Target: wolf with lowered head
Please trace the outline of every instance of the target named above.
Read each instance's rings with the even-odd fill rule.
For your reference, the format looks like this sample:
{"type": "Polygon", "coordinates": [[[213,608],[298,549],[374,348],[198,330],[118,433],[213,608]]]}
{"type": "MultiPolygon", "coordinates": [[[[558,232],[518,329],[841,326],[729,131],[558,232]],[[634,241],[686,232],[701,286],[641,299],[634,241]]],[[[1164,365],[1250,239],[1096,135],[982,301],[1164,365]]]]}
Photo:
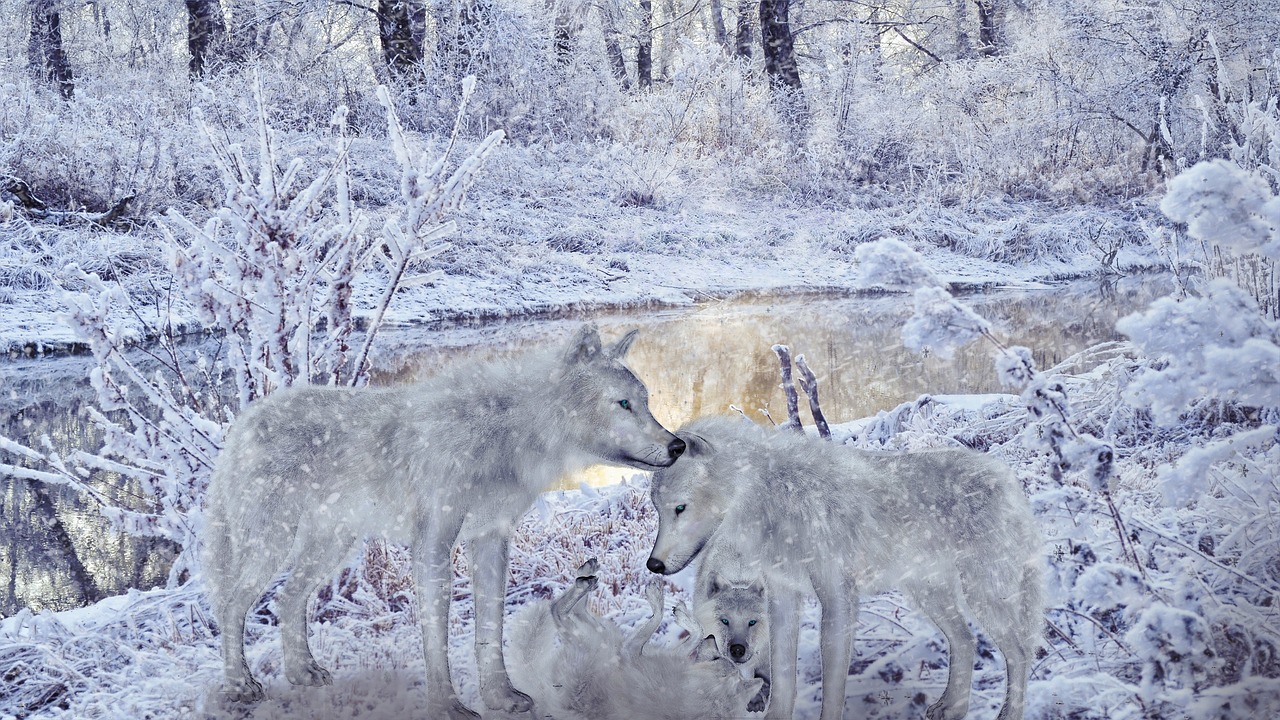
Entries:
{"type": "Polygon", "coordinates": [[[822,720],[842,719],[859,595],[898,588],[937,625],[947,640],[950,656],[947,685],[941,697],[926,710],[928,720],[961,720],[968,712],[976,642],[967,620],[972,619],[1002,653],[1007,670],[1005,699],[998,720],[1021,719],[1030,661],[1041,639],[1044,599],[1042,538],[1019,483],[1005,463],[978,452],[957,448],[891,454],[860,451],[798,433],[768,431],[738,418],[716,417],[695,420],[677,432],[688,448],[680,464],[654,472],[651,488],[660,526],[647,568],[656,573],[678,573],[709,544],[733,546],[745,558],[753,558],[767,588],[770,656],[768,718],[791,718],[795,702],[799,596],[812,589],[821,604],[822,720]]]}
{"type": "Polygon", "coordinates": [[[651,416],[646,387],[622,362],[637,332],[606,348],[594,327],[582,327],[565,348],[533,353],[507,361],[461,365],[414,385],[383,388],[291,387],[251,405],[232,427],[208,489],[206,510],[205,569],[222,638],[226,684],[223,696],[236,702],[260,699],[263,690],[246,665],[243,643],[246,614],[277,576],[287,573],[274,598],[283,642],[285,677],[296,685],[331,684],[330,674],[315,662],[307,642],[306,605],[316,587],[329,578],[362,540],[372,535],[410,546],[426,664],[428,701],[422,715],[433,720],[479,717],[459,701],[451,680],[447,651],[453,546],[465,540],[475,604],[475,640],[481,700],[491,709],[520,713],[531,708],[530,698],[512,686],[502,655],[502,629],[510,534],[537,494],[564,474],[601,461],[646,470],[672,465],[685,445],[651,416]]]}

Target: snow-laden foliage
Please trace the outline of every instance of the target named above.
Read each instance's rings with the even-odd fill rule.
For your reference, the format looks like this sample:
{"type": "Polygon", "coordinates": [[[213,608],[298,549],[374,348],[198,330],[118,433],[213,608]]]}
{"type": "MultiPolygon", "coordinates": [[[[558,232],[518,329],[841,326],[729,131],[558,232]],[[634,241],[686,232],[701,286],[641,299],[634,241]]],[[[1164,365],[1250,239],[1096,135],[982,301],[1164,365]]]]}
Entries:
{"type": "Polygon", "coordinates": [[[1157,300],[1146,310],[1121,319],[1117,325],[1156,365],[1132,382],[1127,391],[1132,402],[1151,407],[1157,422],[1173,426],[1184,413],[1211,401],[1223,401],[1251,407],[1280,407],[1280,326],[1263,316],[1254,299],[1230,281],[1219,278],[1206,283],[1202,295],[1180,299],[1168,297],[1157,300]]]}
{"type": "MultiPolygon", "coordinates": [[[[302,160],[280,163],[278,145],[259,92],[257,167],[253,167],[241,145],[224,143],[221,133],[197,116],[227,191],[222,209],[201,226],[170,210],[165,233],[173,281],[155,325],[135,324],[143,315],[123,285],[69,265],[61,298],[69,325],[98,361],[90,377],[98,399],[90,417],[104,432],[104,444],[95,452],[77,451],[64,458],[48,444],[42,451],[0,438],[0,448],[21,459],[24,466],[4,464],[0,468],[15,478],[70,486],[94,499],[106,516],[128,533],[165,537],[183,548],[169,575],[171,585],[183,582],[194,568],[200,503],[226,428],[244,405],[279,388],[309,382],[361,384],[367,380],[369,353],[384,314],[400,288],[431,282],[436,276],[415,269],[444,248],[439,241],[455,229],[449,218],[502,133],[496,130],[455,168],[449,170],[451,145],[439,158],[424,152],[406,135],[387,96],[383,95],[393,152],[401,168],[401,207],[369,234],[367,217],[353,204],[344,108],[334,114],[333,158],[304,185],[302,160]],[[217,351],[194,358],[180,357],[180,328],[174,321],[175,307],[194,308],[205,329],[220,340],[217,351]],[[354,279],[369,274],[382,289],[357,350],[351,345],[358,326],[352,311],[354,279]],[[140,506],[126,508],[93,487],[102,474],[113,474],[137,485],[140,506]],[[143,339],[155,342],[155,351],[147,351],[163,368],[152,373],[142,370],[131,347],[143,339]]],[[[473,78],[464,83],[464,99],[474,88],[473,78]]]]}
{"type": "Polygon", "coordinates": [[[916,351],[930,351],[943,359],[950,359],[955,351],[978,337],[990,333],[991,325],[966,305],[958,301],[947,291],[939,287],[923,287],[916,290],[913,297],[915,312],[903,327],[902,333],[904,345],[916,351]]]}
{"type": "Polygon", "coordinates": [[[1247,172],[1233,162],[1219,159],[1197,164],[1172,180],[1160,204],[1161,211],[1172,220],[1186,224],[1188,232],[1195,238],[1211,243],[1237,255],[1258,254],[1280,260],[1280,199],[1273,196],[1267,182],[1259,176],[1247,172]]]}
{"type": "Polygon", "coordinates": [[[874,279],[874,284],[887,290],[899,290],[915,288],[923,285],[938,286],[942,284],[928,267],[919,253],[903,242],[895,238],[886,237],[874,242],[860,245],[855,248],[854,255],[858,263],[861,277],[874,279]]]}

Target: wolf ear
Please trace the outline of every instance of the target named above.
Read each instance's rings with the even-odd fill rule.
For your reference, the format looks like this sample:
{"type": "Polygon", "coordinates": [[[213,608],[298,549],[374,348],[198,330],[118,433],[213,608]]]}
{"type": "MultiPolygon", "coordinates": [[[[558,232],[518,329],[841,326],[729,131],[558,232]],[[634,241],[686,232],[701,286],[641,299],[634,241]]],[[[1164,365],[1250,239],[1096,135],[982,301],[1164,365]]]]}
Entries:
{"type": "Polygon", "coordinates": [[[713,597],[721,592],[725,587],[718,573],[714,571],[711,571],[708,581],[708,596],[713,597]]]}
{"type": "Polygon", "coordinates": [[[703,437],[694,433],[685,431],[676,433],[677,437],[684,441],[686,446],[684,455],[690,457],[695,457],[707,454],[714,449],[710,442],[703,437]]]}
{"type": "Polygon", "coordinates": [[[593,360],[601,354],[602,348],[601,340],[597,329],[594,325],[588,324],[581,327],[574,335],[567,347],[564,357],[566,366],[586,362],[593,360]]]}
{"type": "Polygon", "coordinates": [[[707,635],[701,642],[696,649],[694,655],[694,660],[700,662],[704,662],[716,660],[720,655],[714,635],[707,635]]]}
{"type": "Polygon", "coordinates": [[[757,578],[748,585],[746,589],[749,592],[755,595],[762,597],[765,595],[765,588],[763,580],[759,578],[757,578]]]}
{"type": "Polygon", "coordinates": [[[634,341],[639,333],[639,329],[633,329],[627,333],[611,347],[608,352],[609,356],[615,359],[620,360],[625,357],[634,341]]]}

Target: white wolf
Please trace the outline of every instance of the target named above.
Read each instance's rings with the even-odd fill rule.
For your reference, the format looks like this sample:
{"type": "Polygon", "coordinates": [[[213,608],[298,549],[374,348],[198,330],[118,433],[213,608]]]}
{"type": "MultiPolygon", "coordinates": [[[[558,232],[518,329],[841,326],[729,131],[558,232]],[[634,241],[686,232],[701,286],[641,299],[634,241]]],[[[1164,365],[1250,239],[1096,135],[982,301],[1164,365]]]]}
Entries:
{"type": "Polygon", "coordinates": [[[553,601],[536,602],[511,620],[512,676],[534,696],[538,720],[689,720],[693,718],[742,718],[748,700],[759,692],[762,679],[744,680],[731,660],[720,656],[714,638],[707,636],[691,655],[687,648],[653,648],[645,644],[662,622],[663,597],[661,583],[650,584],[647,594],[654,616],[628,638],[616,625],[589,612],[583,600],[597,585],[595,560],[590,560],[579,569],[575,584],[553,601]]]}
{"type": "MultiPolygon", "coordinates": [[[[765,578],[758,559],[744,557],[740,548],[726,543],[711,542],[698,558],[698,572],[693,595],[693,621],[714,637],[719,647],[727,651],[728,657],[749,673],[763,680],[766,687],[747,704],[747,711],[756,712],[764,709],[768,691],[768,608],[765,578]]],[[[728,534],[721,534],[728,541],[728,534]]]]}
{"type": "Polygon", "coordinates": [[[314,661],[307,642],[305,607],[316,586],[332,574],[363,537],[374,535],[411,546],[427,671],[428,718],[478,718],[458,700],[452,685],[446,652],[452,571],[451,551],[457,541],[467,542],[476,610],[476,648],[481,698],[487,707],[516,713],[530,708],[531,700],[511,685],[502,655],[502,626],[510,533],[537,494],[565,473],[602,461],[646,470],[672,464],[684,449],[684,443],[662,427],[649,413],[646,387],[621,363],[637,331],[605,349],[594,326],[581,328],[564,351],[536,353],[512,361],[464,366],[409,387],[351,389],[309,386],[286,389],[250,406],[230,431],[208,491],[205,563],[217,621],[222,629],[227,699],[247,702],[263,695],[244,660],[243,641],[246,613],[280,572],[290,571],[276,595],[287,680],[298,685],[330,684],[330,675],[314,661]]]}
{"type": "Polygon", "coordinates": [[[766,581],[770,612],[769,718],[791,718],[795,697],[799,594],[813,588],[821,604],[822,720],[841,719],[859,595],[898,587],[940,628],[949,643],[950,659],[946,690],[925,713],[930,720],[958,720],[967,714],[976,642],[965,615],[973,617],[1003,654],[1007,669],[1006,697],[998,720],[1021,719],[1030,659],[1039,642],[1044,602],[1042,539],[1024,495],[1008,467],[994,458],[961,448],[891,455],[858,451],[798,433],[768,431],[735,418],[698,419],[677,432],[688,448],[679,465],[654,472],[651,495],[659,516],[659,531],[647,568],[656,573],[674,573],[685,567],[709,543],[732,545],[755,560],[766,581]]]}

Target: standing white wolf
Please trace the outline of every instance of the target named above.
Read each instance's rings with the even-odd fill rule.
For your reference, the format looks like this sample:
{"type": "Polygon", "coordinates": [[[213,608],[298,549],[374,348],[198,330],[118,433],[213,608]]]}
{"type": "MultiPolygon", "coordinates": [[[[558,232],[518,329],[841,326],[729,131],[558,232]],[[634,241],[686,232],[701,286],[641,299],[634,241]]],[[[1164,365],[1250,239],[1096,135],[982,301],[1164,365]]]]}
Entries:
{"type": "Polygon", "coordinates": [[[511,638],[514,677],[530,690],[537,703],[537,720],[682,720],[724,718],[741,719],[748,700],[759,692],[762,679],[743,680],[732,661],[720,655],[715,638],[707,636],[691,655],[688,648],[650,648],[646,643],[662,622],[663,595],[661,583],[652,583],[646,592],[653,614],[649,621],[628,637],[616,625],[587,611],[584,600],[597,584],[595,559],[580,566],[575,583],[555,600],[534,603],[512,619],[511,638]]]}
{"type": "Polygon", "coordinates": [[[512,686],[503,660],[502,627],[510,534],[537,494],[564,474],[601,461],[647,470],[671,465],[685,447],[650,415],[646,388],[622,362],[636,331],[605,349],[594,327],[583,327],[563,351],[538,353],[505,362],[462,366],[412,386],[375,389],[307,386],[285,389],[249,407],[231,429],[208,490],[205,567],[222,636],[228,699],[253,700],[263,696],[245,661],[243,640],[246,613],[280,572],[290,573],[276,593],[287,680],[298,685],[330,684],[330,675],[313,660],[307,641],[306,605],[315,588],[332,575],[363,537],[378,536],[411,546],[427,671],[428,719],[479,717],[458,700],[451,681],[447,653],[452,547],[464,539],[469,554],[475,610],[475,637],[481,699],[487,707],[516,713],[530,708],[531,700],[512,686]]]}
{"type": "Polygon", "coordinates": [[[967,714],[976,642],[965,615],[972,617],[1003,654],[1007,670],[1006,696],[999,720],[1021,719],[1030,660],[1040,641],[1044,601],[1042,539],[1024,495],[1008,467],[990,456],[960,448],[890,455],[860,451],[796,433],[767,431],[736,418],[716,417],[695,421],[676,432],[686,443],[685,459],[673,467],[655,472],[651,494],[659,516],[659,530],[648,568],[656,573],[678,573],[709,543],[727,543],[755,560],[766,581],[769,604],[771,687],[767,718],[791,718],[795,699],[799,595],[812,587],[821,603],[822,720],[842,718],[859,594],[899,588],[944,632],[950,652],[947,686],[941,698],[925,711],[929,720],[958,720],[967,714]]]}

